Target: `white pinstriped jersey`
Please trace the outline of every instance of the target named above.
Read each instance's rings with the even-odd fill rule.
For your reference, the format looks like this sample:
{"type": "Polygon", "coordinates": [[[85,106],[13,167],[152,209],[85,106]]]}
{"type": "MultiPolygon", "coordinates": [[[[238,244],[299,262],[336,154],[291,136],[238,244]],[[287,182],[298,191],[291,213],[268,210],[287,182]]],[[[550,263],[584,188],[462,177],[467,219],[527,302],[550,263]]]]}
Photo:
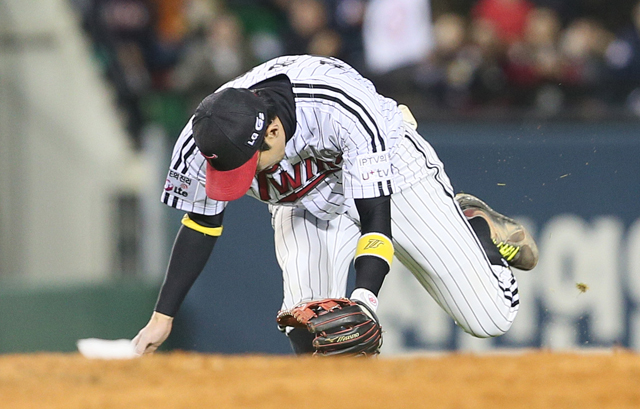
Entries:
{"type": "MultiPolygon", "coordinates": [[[[291,81],[295,98],[297,122],[295,133],[286,145],[284,159],[277,165],[260,173],[254,180],[248,194],[269,204],[302,206],[320,219],[329,220],[347,211],[352,199],[386,196],[412,185],[434,170],[425,165],[425,157],[414,146],[424,144],[424,140],[410,140],[406,138],[402,114],[396,102],[377,93],[372,83],[344,62],[333,58],[310,56],[284,56],[267,62],[220,87],[249,88],[266,79],[285,73],[291,81]]],[[[163,202],[181,210],[210,215],[220,213],[227,204],[207,198],[205,191],[205,160],[194,144],[190,120],[182,132],[174,147],[169,174],[162,198],[163,202]]]]}

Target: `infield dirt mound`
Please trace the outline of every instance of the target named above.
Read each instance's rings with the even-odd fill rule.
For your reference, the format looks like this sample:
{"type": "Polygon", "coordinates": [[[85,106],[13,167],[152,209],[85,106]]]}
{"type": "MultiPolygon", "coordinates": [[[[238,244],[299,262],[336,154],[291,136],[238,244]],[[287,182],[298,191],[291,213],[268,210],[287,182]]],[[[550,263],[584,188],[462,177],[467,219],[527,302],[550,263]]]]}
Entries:
{"type": "Polygon", "coordinates": [[[0,355],[0,407],[7,409],[39,408],[54,409],[133,408],[137,409],[186,408],[343,408],[446,408],[467,409],[476,408],[579,409],[640,408],[640,355],[625,351],[615,351],[610,353],[594,354],[531,352],[521,354],[483,356],[456,354],[432,357],[360,359],[325,359],[270,356],[226,356],[176,352],[123,361],[89,360],[77,354],[0,355]]]}

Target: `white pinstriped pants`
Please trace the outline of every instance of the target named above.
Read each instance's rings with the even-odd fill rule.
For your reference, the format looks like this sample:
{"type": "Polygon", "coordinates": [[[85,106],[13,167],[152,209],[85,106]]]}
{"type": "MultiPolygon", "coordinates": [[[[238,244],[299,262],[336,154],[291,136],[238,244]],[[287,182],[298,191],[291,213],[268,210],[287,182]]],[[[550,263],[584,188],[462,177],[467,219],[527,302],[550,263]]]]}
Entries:
{"type": "MultiPolygon", "coordinates": [[[[396,258],[402,262],[443,309],[467,332],[477,337],[489,337],[502,335],[509,329],[517,313],[519,300],[515,278],[509,268],[491,265],[475,234],[452,196],[452,190],[446,177],[436,178],[430,177],[415,185],[391,196],[392,232],[396,258]]],[[[282,309],[288,309],[301,301],[345,296],[349,266],[353,259],[360,232],[355,209],[330,221],[320,220],[302,208],[278,206],[272,208],[276,255],[283,272],[284,299],[282,309]]]]}

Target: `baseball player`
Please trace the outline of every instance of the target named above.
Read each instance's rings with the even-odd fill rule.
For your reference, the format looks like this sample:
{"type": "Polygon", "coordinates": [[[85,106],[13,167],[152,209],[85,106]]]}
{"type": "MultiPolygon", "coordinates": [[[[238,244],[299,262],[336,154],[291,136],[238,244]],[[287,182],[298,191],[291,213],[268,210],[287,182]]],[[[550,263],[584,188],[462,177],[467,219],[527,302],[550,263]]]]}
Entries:
{"type": "Polygon", "coordinates": [[[375,315],[378,294],[395,255],[446,312],[468,333],[477,337],[495,337],[508,331],[517,313],[519,301],[517,285],[510,267],[528,270],[536,266],[538,255],[536,244],[523,226],[493,210],[477,197],[467,194],[456,194],[434,149],[417,133],[415,121],[408,108],[377,93],[373,84],[344,62],[334,58],[304,55],[279,57],[258,66],[209,95],[200,104],[176,141],[161,201],[185,212],[155,309],[150,320],[132,341],[139,355],[153,352],[169,336],[174,315],[207,261],[222,230],[224,210],[228,203],[246,194],[269,204],[274,232],[276,256],[283,273],[284,298],[278,322],[296,354],[319,352],[323,343],[333,343],[331,352],[354,351],[364,354],[378,353],[381,342],[379,324],[375,315]],[[346,315],[364,316],[350,333],[351,324],[333,330],[338,336],[327,337],[326,327],[315,322],[320,311],[338,311],[344,309],[346,315]],[[346,297],[347,274],[352,261],[355,268],[355,290],[346,297]]]}

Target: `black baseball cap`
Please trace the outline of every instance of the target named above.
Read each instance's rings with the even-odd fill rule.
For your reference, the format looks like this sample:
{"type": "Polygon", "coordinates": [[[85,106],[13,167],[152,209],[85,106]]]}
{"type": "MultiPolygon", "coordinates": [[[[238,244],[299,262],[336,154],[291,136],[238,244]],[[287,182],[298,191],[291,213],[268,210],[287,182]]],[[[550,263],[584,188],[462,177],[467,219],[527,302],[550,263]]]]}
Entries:
{"type": "Polygon", "coordinates": [[[267,126],[266,121],[266,106],[251,90],[239,88],[227,88],[206,96],[196,109],[192,123],[193,135],[197,147],[207,160],[206,179],[206,195],[214,200],[231,201],[242,197],[249,189],[257,168],[258,158],[258,149],[262,145],[267,126]]]}

